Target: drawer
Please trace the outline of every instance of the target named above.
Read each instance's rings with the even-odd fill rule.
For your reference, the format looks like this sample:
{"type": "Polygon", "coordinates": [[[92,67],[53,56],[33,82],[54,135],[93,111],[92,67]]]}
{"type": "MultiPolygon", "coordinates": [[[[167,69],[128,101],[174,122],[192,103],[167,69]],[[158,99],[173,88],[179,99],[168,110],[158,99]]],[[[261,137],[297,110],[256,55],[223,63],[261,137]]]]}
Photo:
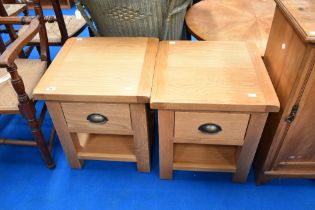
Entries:
{"type": "Polygon", "coordinates": [[[175,118],[174,141],[180,143],[188,143],[211,144],[236,145],[242,145],[244,142],[244,138],[246,131],[250,115],[248,114],[221,113],[193,112],[175,112],[175,118]]]}
{"type": "Polygon", "coordinates": [[[91,103],[63,103],[61,104],[68,127],[71,132],[92,133],[118,134],[125,135],[133,135],[132,129],[129,104],[113,104],[91,103]]]}

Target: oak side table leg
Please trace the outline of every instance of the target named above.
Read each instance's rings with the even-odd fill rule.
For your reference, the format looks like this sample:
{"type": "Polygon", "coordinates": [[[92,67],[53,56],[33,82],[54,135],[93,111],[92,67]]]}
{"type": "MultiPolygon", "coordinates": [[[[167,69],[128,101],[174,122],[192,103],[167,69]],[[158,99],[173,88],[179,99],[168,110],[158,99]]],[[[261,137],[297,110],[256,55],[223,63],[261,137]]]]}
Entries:
{"type": "Polygon", "coordinates": [[[163,179],[172,179],[173,171],[173,157],[174,153],[173,148],[173,141],[174,119],[174,111],[162,110],[158,110],[158,115],[159,137],[159,149],[160,171],[160,178],[163,179]]]}
{"type": "Polygon", "coordinates": [[[69,163],[72,168],[81,168],[83,163],[83,161],[78,159],[76,154],[76,150],[74,145],[72,139],[71,135],[67,128],[67,124],[63,115],[62,109],[59,103],[58,102],[46,101],[47,106],[53,122],[57,133],[59,137],[63,149],[67,157],[69,163]]]}
{"type": "Polygon", "coordinates": [[[137,161],[137,165],[138,171],[143,172],[150,172],[150,154],[149,133],[149,127],[146,108],[145,104],[130,104],[130,105],[132,124],[134,132],[134,138],[135,152],[137,161]]]}
{"type": "Polygon", "coordinates": [[[268,113],[253,113],[255,114],[251,114],[251,115],[244,142],[244,144],[240,153],[239,158],[237,162],[237,169],[234,175],[233,180],[235,182],[246,182],[248,174],[254,158],[259,142],[260,139],[268,116],[268,113]]]}

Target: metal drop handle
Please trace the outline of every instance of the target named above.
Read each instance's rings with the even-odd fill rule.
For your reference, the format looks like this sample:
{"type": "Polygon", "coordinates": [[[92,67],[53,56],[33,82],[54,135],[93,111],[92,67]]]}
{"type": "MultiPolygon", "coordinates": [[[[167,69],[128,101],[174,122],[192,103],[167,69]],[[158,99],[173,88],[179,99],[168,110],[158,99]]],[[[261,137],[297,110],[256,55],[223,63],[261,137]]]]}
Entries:
{"type": "Polygon", "coordinates": [[[108,118],[105,116],[100,114],[96,114],[95,113],[91,114],[87,116],[87,120],[91,123],[98,124],[104,124],[108,122],[108,118]]]}
{"type": "Polygon", "coordinates": [[[207,124],[200,125],[198,129],[200,131],[205,134],[216,134],[222,131],[221,125],[220,127],[219,125],[212,123],[205,123],[207,124]]]}

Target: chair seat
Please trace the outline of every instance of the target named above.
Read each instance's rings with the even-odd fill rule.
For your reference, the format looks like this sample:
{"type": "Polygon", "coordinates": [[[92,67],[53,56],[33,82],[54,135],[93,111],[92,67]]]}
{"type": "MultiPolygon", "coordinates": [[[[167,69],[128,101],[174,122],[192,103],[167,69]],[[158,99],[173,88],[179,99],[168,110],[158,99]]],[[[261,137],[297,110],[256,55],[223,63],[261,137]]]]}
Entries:
{"type": "MultiPolygon", "coordinates": [[[[79,19],[78,19],[74,16],[64,16],[63,15],[66,26],[69,38],[70,37],[77,35],[76,34],[82,30],[86,23],[84,19],[83,18],[79,19]]],[[[60,31],[58,25],[58,23],[56,21],[52,23],[46,23],[46,27],[48,36],[48,42],[51,43],[55,43],[57,44],[61,42],[61,36],[60,31]]],[[[32,39],[31,43],[40,43],[39,33],[32,39]]],[[[18,33],[21,34],[26,30],[27,26],[22,26],[18,33]]]]}
{"type": "Polygon", "coordinates": [[[27,10],[27,8],[26,4],[4,4],[4,7],[9,17],[10,16],[16,16],[20,13],[26,10],[27,10]]]}
{"type": "MultiPolygon", "coordinates": [[[[44,73],[48,63],[40,60],[30,59],[16,59],[15,62],[18,68],[18,74],[22,77],[25,87],[26,92],[31,99],[33,90],[40,79],[44,73]]],[[[14,114],[19,112],[18,105],[18,100],[17,95],[13,88],[9,78],[9,80],[0,83],[0,113],[14,114]]],[[[0,68],[0,78],[6,77],[8,71],[4,68],[0,68]]]]}

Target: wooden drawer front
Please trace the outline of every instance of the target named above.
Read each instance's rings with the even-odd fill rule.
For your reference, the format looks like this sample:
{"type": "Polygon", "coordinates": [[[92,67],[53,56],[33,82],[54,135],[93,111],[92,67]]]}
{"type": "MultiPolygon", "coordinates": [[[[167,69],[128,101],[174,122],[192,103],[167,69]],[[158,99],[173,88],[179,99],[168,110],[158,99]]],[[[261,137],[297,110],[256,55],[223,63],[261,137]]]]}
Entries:
{"type": "Polygon", "coordinates": [[[175,137],[174,142],[189,143],[212,144],[237,145],[243,145],[244,139],[250,115],[248,114],[241,114],[219,113],[180,112],[179,112],[175,112],[175,128],[174,135],[175,137]],[[220,125],[221,131],[217,133],[213,134],[204,133],[199,130],[199,127],[205,124],[211,124],[220,125]]]}
{"type": "Polygon", "coordinates": [[[132,129],[131,121],[129,104],[113,104],[91,103],[61,103],[64,114],[66,120],[68,125],[69,130],[75,132],[99,133],[112,134],[131,135],[133,134],[132,129]],[[99,114],[104,116],[109,120],[104,124],[92,123],[86,118],[92,114],[99,114]]]}

